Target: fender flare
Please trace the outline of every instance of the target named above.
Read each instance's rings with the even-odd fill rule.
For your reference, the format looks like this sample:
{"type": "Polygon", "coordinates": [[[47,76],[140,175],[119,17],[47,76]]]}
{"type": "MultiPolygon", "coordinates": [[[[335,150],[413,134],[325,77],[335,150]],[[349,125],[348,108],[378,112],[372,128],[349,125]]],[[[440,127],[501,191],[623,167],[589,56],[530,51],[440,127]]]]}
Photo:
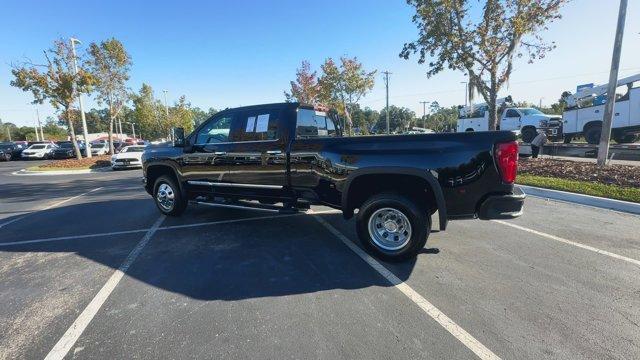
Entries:
{"type": "Polygon", "coordinates": [[[439,216],[439,225],[441,232],[446,229],[448,219],[446,205],[442,189],[436,178],[427,170],[405,167],[370,167],[356,170],[351,173],[347,178],[342,189],[341,200],[341,205],[345,218],[349,218],[353,215],[352,211],[347,211],[348,207],[348,198],[350,186],[355,179],[361,176],[366,175],[381,174],[379,175],[392,174],[409,175],[418,177],[426,180],[433,192],[435,198],[439,216]]]}
{"type": "MultiPolygon", "coordinates": [[[[170,169],[174,176],[177,182],[180,189],[181,193],[185,193],[184,185],[182,181],[176,166],[173,162],[163,161],[150,161],[149,165],[146,165],[144,169],[145,178],[147,178],[148,170],[151,168],[165,168],[170,169]]],[[[153,187],[154,184],[148,184],[148,186],[153,187]]]]}

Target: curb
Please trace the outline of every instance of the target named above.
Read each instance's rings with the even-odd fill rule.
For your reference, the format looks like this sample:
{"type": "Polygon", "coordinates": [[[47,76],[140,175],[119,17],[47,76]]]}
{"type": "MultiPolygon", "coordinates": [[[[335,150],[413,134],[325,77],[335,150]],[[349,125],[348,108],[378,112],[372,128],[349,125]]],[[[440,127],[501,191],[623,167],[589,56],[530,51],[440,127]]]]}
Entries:
{"type": "Polygon", "coordinates": [[[587,195],[568,192],[557,190],[548,189],[518,184],[519,187],[528,195],[541,198],[550,199],[573,203],[622,212],[638,215],[640,215],[640,203],[636,203],[587,195]]]}
{"type": "Polygon", "coordinates": [[[95,173],[99,173],[103,172],[112,171],[111,167],[105,167],[103,168],[93,169],[71,170],[61,170],[39,171],[35,171],[23,169],[13,172],[12,175],[33,176],[61,175],[84,174],[95,173]]]}

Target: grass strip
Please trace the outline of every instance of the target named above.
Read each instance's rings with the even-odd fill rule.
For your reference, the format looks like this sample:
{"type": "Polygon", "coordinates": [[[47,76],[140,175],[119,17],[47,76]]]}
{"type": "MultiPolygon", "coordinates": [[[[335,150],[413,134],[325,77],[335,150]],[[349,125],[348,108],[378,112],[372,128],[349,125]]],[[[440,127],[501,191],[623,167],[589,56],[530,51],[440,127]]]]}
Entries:
{"type": "Polygon", "coordinates": [[[524,174],[518,174],[517,181],[518,184],[527,185],[588,195],[639,203],[640,203],[640,188],[623,187],[615,185],[611,185],[584,181],[570,180],[565,179],[524,174]]]}

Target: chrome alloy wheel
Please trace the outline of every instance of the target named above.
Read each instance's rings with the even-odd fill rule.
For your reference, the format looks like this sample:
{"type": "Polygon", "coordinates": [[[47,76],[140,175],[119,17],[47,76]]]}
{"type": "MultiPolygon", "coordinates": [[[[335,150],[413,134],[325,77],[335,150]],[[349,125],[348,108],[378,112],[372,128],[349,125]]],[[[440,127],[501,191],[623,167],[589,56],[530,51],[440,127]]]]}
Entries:
{"type": "Polygon", "coordinates": [[[369,235],[375,244],[384,250],[393,251],[401,249],[410,241],[412,232],[411,224],[406,216],[399,210],[392,208],[382,208],[377,210],[370,216],[368,224],[369,235]]]}
{"type": "Polygon", "coordinates": [[[175,195],[173,190],[169,184],[165,183],[161,183],[159,187],[157,192],[156,199],[160,207],[166,211],[170,211],[173,209],[175,201],[175,195]]]}

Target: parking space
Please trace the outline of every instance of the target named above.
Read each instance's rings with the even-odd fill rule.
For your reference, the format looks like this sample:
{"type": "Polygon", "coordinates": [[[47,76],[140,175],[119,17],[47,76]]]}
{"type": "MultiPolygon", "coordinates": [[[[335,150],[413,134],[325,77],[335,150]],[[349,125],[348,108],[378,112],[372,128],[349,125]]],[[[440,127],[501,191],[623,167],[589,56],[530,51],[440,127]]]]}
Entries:
{"type": "Polygon", "coordinates": [[[37,177],[14,176],[0,163],[1,205],[7,214],[0,221],[0,267],[0,303],[6,304],[0,312],[0,358],[45,358],[63,339],[72,340],[61,354],[69,358],[390,358],[595,358],[637,358],[640,354],[640,265],[523,230],[531,229],[640,261],[640,244],[632,229],[640,227],[639,217],[535,198],[527,199],[526,215],[513,222],[519,229],[496,222],[460,221],[450,223],[447,232],[435,231],[416,260],[376,268],[344,242],[357,245],[353,222],[325,208],[312,208],[317,213],[280,216],[262,212],[191,206],[182,217],[162,219],[139,182],[138,170],[99,174],[37,177]],[[65,203],[40,211],[33,211],[67,199],[65,203]],[[29,191],[18,191],[23,182],[29,191]],[[388,280],[397,277],[401,286],[388,280]]]}

